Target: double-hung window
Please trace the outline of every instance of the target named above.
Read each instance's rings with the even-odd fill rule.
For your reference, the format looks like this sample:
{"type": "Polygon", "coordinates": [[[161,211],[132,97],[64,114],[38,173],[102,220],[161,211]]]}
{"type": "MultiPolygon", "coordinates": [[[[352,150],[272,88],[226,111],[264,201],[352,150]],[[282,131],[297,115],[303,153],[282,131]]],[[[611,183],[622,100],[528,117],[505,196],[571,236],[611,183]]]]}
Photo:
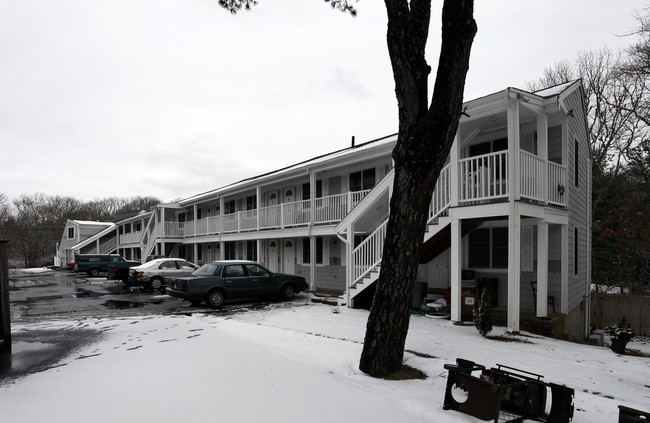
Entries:
{"type": "Polygon", "coordinates": [[[508,228],[481,228],[473,231],[469,236],[469,267],[474,268],[497,268],[499,269],[508,267],[508,228]]]}

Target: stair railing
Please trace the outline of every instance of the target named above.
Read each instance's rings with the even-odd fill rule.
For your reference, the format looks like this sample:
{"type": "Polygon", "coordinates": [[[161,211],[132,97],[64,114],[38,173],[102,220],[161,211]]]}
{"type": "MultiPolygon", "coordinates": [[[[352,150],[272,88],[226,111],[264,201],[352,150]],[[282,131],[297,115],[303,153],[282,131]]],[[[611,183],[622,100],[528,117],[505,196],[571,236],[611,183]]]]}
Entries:
{"type": "MultiPolygon", "coordinates": [[[[376,267],[381,263],[388,219],[386,219],[382,224],[361,243],[354,249],[352,255],[353,267],[352,271],[353,275],[350,287],[355,286],[359,281],[365,277],[376,267]]],[[[450,177],[451,179],[450,165],[446,165],[442,170],[435,188],[432,195],[432,199],[429,211],[429,215],[428,224],[435,223],[438,217],[447,211],[450,205],[450,177]]]]}

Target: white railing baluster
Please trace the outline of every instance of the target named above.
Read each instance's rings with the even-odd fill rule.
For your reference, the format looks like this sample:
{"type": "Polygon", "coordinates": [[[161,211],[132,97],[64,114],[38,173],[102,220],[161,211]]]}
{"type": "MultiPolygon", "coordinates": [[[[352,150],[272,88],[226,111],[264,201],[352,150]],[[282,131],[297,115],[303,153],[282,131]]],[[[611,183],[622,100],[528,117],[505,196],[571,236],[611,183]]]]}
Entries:
{"type": "Polygon", "coordinates": [[[565,166],[552,162],[548,162],[548,181],[549,185],[548,192],[548,202],[557,205],[566,206],[566,198],[568,194],[565,193],[566,187],[566,180],[567,170],[565,166]]]}
{"type": "Polygon", "coordinates": [[[507,173],[507,165],[508,155],[507,151],[498,151],[500,152],[491,153],[459,160],[460,178],[460,202],[469,202],[483,200],[489,200],[508,196],[507,173]]]}
{"type": "Polygon", "coordinates": [[[351,286],[361,279],[381,262],[381,258],[382,254],[388,220],[385,220],[374,232],[354,249],[353,254],[353,278],[351,286]]]}

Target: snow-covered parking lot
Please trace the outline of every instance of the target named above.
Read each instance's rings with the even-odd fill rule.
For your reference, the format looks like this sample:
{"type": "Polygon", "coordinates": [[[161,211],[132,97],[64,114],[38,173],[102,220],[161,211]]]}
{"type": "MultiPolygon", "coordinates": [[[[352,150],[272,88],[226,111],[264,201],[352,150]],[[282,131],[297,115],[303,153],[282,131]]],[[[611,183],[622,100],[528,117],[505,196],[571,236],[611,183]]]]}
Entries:
{"type": "MultiPolygon", "coordinates": [[[[67,331],[72,336],[97,330],[102,336],[68,355],[57,366],[0,384],[0,422],[169,422],[192,421],[257,422],[331,422],[335,421],[372,422],[474,422],[478,420],[464,414],[442,409],[447,373],[443,365],[461,357],[489,366],[504,364],[544,375],[544,380],[567,385],[576,391],[574,422],[617,422],[619,404],[641,409],[650,409],[650,358],[617,355],[606,348],[572,343],[526,334],[517,337],[523,342],[506,342],[483,338],[473,326],[454,326],[449,321],[413,315],[407,342],[406,363],[425,372],[426,380],[390,381],[371,378],[357,370],[368,311],[336,308],[310,302],[306,294],[291,302],[273,304],[268,307],[235,313],[91,318],[22,323],[12,326],[16,335],[38,330],[67,331]]],[[[14,344],[14,352],[47,347],[34,339],[14,344]]],[[[648,345],[632,344],[629,347],[648,349],[648,345]]],[[[492,335],[503,334],[503,328],[496,328],[492,335]]]]}

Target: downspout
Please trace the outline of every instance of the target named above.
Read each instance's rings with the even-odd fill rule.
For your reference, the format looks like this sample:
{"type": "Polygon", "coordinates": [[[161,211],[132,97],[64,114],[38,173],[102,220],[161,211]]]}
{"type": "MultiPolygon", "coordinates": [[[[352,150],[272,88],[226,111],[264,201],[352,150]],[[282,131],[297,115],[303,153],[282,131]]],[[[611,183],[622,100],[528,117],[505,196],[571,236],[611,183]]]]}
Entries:
{"type": "Polygon", "coordinates": [[[589,338],[591,326],[591,317],[590,313],[591,303],[591,290],[592,272],[591,273],[592,260],[592,196],[591,192],[592,188],[592,164],[590,158],[589,163],[589,168],[587,174],[587,190],[586,194],[587,198],[587,228],[586,232],[587,238],[587,246],[588,254],[586,255],[587,263],[587,270],[585,288],[585,326],[584,331],[585,339],[589,338]]]}

